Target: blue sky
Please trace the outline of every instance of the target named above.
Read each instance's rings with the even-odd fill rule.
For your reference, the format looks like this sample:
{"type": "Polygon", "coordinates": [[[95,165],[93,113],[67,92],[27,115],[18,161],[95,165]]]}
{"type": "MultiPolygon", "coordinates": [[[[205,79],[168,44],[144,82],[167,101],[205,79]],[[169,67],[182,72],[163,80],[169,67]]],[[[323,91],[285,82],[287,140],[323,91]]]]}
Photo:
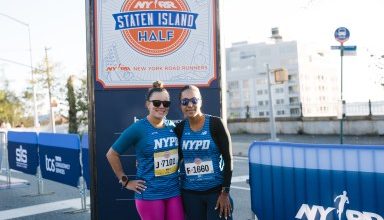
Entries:
{"type": "MultiPolygon", "coordinates": [[[[232,42],[247,41],[254,43],[267,41],[270,34],[270,28],[278,27],[285,40],[296,40],[304,42],[314,42],[321,45],[327,50],[332,45],[338,45],[333,35],[335,29],[340,26],[348,27],[352,35],[346,45],[358,45],[357,57],[345,57],[344,86],[345,98],[352,101],[384,99],[384,88],[378,85],[378,71],[372,67],[376,59],[369,54],[379,56],[384,54],[384,45],[382,41],[384,37],[384,28],[382,28],[382,10],[384,6],[384,1],[380,0],[353,1],[347,0],[226,0],[220,2],[223,16],[221,24],[226,47],[230,46],[232,42]]],[[[53,62],[61,64],[56,73],[64,76],[85,74],[86,68],[86,45],[85,2],[81,0],[0,0],[0,13],[6,14],[30,24],[33,61],[34,66],[44,58],[44,48],[49,47],[48,54],[53,62]]],[[[23,64],[29,65],[29,59],[28,32],[26,27],[0,15],[0,58],[13,60],[23,64]]],[[[14,88],[23,88],[30,78],[30,70],[26,67],[5,62],[0,60],[0,76],[9,79],[14,88]]]]}

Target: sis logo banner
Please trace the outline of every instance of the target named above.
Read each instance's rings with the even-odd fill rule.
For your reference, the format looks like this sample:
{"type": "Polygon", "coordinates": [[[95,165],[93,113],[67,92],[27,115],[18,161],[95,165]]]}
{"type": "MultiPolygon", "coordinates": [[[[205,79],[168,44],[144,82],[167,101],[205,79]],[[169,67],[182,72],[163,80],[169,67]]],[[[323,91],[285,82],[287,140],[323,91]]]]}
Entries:
{"type": "Polygon", "coordinates": [[[194,84],[207,87],[216,78],[217,42],[217,4],[216,0],[199,1],[191,0],[116,0],[110,1],[98,0],[95,5],[95,20],[97,25],[95,33],[96,45],[96,79],[104,88],[137,88],[150,86],[152,82],[159,79],[165,82],[166,87],[180,87],[186,84],[194,84]]]}

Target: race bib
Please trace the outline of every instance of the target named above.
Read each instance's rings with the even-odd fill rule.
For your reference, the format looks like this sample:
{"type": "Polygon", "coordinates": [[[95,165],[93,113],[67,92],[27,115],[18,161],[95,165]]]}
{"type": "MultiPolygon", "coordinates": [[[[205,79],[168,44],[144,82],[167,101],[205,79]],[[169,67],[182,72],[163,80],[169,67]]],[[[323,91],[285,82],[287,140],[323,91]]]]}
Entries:
{"type": "Polygon", "coordinates": [[[176,172],[177,171],[178,159],[178,152],[177,148],[172,150],[162,152],[158,152],[154,154],[154,166],[155,176],[162,176],[171,174],[176,172]]]}
{"type": "Polygon", "coordinates": [[[200,158],[196,158],[193,163],[186,163],[185,166],[185,171],[188,176],[199,175],[205,175],[214,173],[214,170],[212,160],[204,161],[203,162],[200,158]]]}

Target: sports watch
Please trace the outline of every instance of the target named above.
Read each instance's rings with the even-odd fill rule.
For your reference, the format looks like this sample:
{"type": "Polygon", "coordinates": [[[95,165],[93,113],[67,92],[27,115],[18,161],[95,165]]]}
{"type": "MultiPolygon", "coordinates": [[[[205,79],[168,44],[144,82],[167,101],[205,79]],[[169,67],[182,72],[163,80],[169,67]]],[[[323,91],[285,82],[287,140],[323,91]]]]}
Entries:
{"type": "Polygon", "coordinates": [[[222,187],[222,188],[221,192],[224,193],[222,192],[229,193],[230,191],[230,187],[222,187]]]}
{"type": "Polygon", "coordinates": [[[118,182],[123,183],[124,183],[123,189],[124,188],[128,185],[129,180],[127,176],[125,175],[124,175],[120,178],[122,179],[118,182]]]}

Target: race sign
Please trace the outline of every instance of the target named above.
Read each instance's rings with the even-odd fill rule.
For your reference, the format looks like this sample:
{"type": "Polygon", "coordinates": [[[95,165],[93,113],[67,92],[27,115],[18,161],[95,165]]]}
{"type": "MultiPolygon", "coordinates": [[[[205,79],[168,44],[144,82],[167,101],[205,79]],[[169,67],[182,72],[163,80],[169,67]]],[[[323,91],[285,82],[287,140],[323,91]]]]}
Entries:
{"type": "Polygon", "coordinates": [[[207,86],[217,77],[216,58],[216,40],[215,1],[162,0],[148,1],[135,0],[115,1],[99,1],[97,3],[96,19],[97,31],[96,36],[98,44],[97,50],[96,79],[104,88],[147,88],[152,85],[153,81],[160,79],[168,86],[176,86],[180,87],[186,84],[191,84],[207,86]]]}

